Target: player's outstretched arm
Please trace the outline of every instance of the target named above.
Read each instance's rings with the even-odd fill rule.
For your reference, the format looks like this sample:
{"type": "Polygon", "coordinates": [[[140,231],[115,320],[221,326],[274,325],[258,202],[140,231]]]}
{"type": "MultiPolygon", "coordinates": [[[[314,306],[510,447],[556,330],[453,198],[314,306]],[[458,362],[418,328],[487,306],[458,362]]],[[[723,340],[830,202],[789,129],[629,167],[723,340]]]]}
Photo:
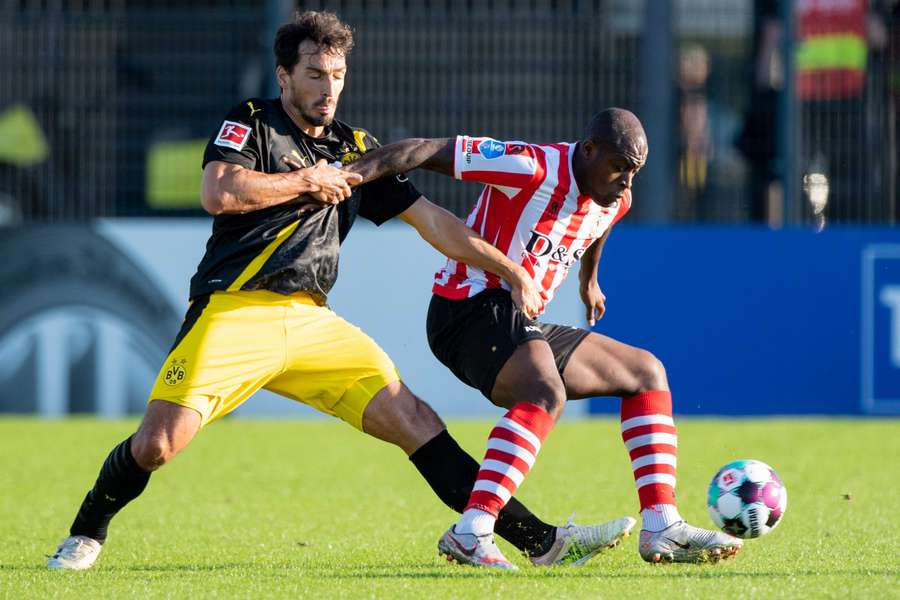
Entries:
{"type": "Polygon", "coordinates": [[[580,295],[586,309],[586,316],[589,326],[593,327],[605,312],[605,296],[599,286],[598,279],[598,266],[602,251],[611,230],[608,230],[588,248],[582,256],[579,274],[580,290],[580,295]]]}
{"type": "Polygon", "coordinates": [[[344,168],[344,170],[362,175],[363,183],[382,177],[404,173],[421,167],[447,175],[453,176],[454,139],[448,138],[433,139],[409,138],[374,149],[344,168]]]}
{"type": "Polygon", "coordinates": [[[284,203],[309,201],[305,194],[322,203],[334,204],[350,196],[351,192],[350,186],[358,184],[361,180],[359,175],[330,166],[323,160],[312,167],[300,168],[296,165],[291,165],[294,170],[287,173],[263,173],[222,161],[213,161],[207,164],[203,171],[201,202],[204,209],[212,215],[225,214],[241,214],[284,203]]]}
{"type": "Polygon", "coordinates": [[[513,300],[526,315],[534,319],[543,309],[543,302],[532,279],[524,268],[510,260],[506,255],[483,239],[479,234],[467,226],[449,211],[435,205],[422,196],[409,208],[398,216],[406,222],[414,227],[423,238],[444,255],[456,260],[496,274],[509,283],[512,289],[513,300]]]}

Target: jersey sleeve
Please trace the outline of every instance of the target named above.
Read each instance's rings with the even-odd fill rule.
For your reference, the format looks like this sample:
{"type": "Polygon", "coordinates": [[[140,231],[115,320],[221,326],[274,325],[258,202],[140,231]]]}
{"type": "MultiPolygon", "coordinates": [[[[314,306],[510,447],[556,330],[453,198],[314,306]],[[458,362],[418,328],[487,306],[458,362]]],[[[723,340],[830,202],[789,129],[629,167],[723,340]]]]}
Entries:
{"type": "Polygon", "coordinates": [[[536,178],[543,178],[542,150],[533,145],[522,142],[504,142],[488,138],[457,136],[455,141],[454,160],[454,175],[458,180],[475,181],[489,185],[503,187],[524,188],[536,178]]]}
{"type": "MultiPolygon", "coordinates": [[[[379,226],[408,209],[422,195],[404,174],[385,177],[367,183],[361,186],[362,197],[360,203],[358,214],[379,226]]],[[[364,130],[354,130],[353,135],[358,150],[363,153],[380,146],[379,142],[368,132],[364,130]]]]}
{"type": "Polygon", "coordinates": [[[383,223],[405,211],[417,201],[421,194],[409,180],[406,176],[402,175],[384,177],[362,185],[362,197],[358,214],[379,226],[383,223]]]}
{"type": "Polygon", "coordinates": [[[247,101],[233,108],[221,123],[216,133],[209,140],[204,153],[202,166],[204,167],[211,161],[221,161],[236,164],[249,169],[254,169],[259,165],[261,156],[260,145],[260,122],[258,118],[250,116],[255,112],[259,112],[253,105],[253,101],[247,101]]]}

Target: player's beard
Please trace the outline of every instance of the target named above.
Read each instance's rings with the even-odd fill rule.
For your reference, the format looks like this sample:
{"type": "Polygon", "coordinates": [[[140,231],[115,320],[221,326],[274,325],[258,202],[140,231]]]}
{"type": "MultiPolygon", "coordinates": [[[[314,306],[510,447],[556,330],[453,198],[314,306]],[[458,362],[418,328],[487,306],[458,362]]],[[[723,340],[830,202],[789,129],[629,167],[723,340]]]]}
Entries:
{"type": "Polygon", "coordinates": [[[303,107],[297,107],[301,117],[308,123],[316,127],[323,126],[330,126],[333,120],[334,111],[327,115],[317,114],[308,110],[303,107]]]}

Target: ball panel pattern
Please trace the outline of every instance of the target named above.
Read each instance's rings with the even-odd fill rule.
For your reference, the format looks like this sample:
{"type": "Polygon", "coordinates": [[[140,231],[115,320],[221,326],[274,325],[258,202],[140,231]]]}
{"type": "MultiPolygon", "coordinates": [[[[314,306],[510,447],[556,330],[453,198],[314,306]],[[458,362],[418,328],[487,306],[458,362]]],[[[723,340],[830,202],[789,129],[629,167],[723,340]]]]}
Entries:
{"type": "Polygon", "coordinates": [[[767,534],[780,523],[787,507],[787,491],[781,479],[770,466],[760,461],[752,460],[739,460],[728,463],[718,471],[711,481],[707,491],[707,508],[713,522],[725,532],[743,538],[754,538],[767,534]]]}

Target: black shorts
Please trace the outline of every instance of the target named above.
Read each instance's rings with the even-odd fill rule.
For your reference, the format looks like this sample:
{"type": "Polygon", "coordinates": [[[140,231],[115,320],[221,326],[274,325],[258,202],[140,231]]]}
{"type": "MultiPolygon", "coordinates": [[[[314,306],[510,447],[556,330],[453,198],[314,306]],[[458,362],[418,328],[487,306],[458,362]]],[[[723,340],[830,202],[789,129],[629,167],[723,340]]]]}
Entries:
{"type": "Polygon", "coordinates": [[[515,305],[508,290],[489,289],[467,299],[453,301],[433,294],[427,316],[427,336],[430,347],[435,356],[463,382],[480,390],[489,400],[498,373],[518,346],[525,342],[536,339],[545,339],[553,352],[557,368],[561,376],[574,350],[590,332],[576,327],[542,323],[529,319],[515,305]]]}

